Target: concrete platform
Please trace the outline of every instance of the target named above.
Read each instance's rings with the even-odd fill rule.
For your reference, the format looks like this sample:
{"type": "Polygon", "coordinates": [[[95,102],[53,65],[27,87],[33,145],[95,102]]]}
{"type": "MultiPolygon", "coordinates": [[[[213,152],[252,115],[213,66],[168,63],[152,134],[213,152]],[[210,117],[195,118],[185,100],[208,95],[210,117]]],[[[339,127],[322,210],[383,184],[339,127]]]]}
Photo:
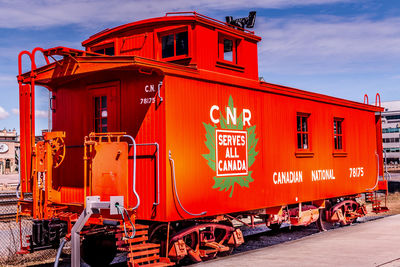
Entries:
{"type": "Polygon", "coordinates": [[[227,266],[255,266],[259,267],[264,266],[333,266],[337,267],[348,266],[378,266],[387,267],[400,266],[400,215],[396,215],[376,220],[337,229],[326,232],[319,233],[296,240],[276,245],[206,262],[193,265],[198,267],[227,266]]]}

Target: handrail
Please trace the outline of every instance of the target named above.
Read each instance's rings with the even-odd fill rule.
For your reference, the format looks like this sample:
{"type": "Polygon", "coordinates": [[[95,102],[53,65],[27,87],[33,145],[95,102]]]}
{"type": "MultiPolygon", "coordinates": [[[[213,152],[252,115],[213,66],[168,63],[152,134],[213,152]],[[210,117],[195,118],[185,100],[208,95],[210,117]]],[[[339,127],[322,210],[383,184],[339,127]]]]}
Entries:
{"type": "MultiPolygon", "coordinates": [[[[45,55],[45,51],[44,49],[40,47],[37,47],[32,50],[32,55],[33,59],[35,59],[35,55],[37,51],[41,51],[46,61],[46,64],[50,64],[50,62],[47,55],[45,55]]],[[[35,64],[35,69],[36,67],[36,62],[35,64]]],[[[35,60],[34,61],[35,63],[35,60]]]]}
{"type": "Polygon", "coordinates": [[[152,145],[156,146],[156,150],[157,156],[156,155],[157,173],[157,178],[156,176],[157,184],[157,201],[152,204],[155,206],[156,206],[160,204],[160,183],[159,166],[159,145],[156,141],[155,143],[149,143],[135,144],[138,146],[148,146],[152,145]]]}
{"type": "Polygon", "coordinates": [[[124,135],[121,137],[125,137],[131,139],[133,148],[134,149],[133,156],[133,192],[135,196],[137,199],[137,203],[135,207],[131,210],[134,210],[138,208],[140,204],[140,198],[137,192],[136,191],[136,143],[133,137],[129,135],[124,135]]]}
{"type": "Polygon", "coordinates": [[[33,61],[32,60],[32,55],[29,51],[23,50],[25,51],[21,51],[18,56],[18,79],[20,79],[19,75],[20,77],[22,73],[22,56],[26,54],[27,55],[28,55],[31,60],[31,70],[32,70],[36,69],[33,67],[35,66],[33,61]]]}
{"type": "Polygon", "coordinates": [[[364,104],[369,104],[369,99],[367,94],[365,94],[364,97],[364,104]]]}
{"type": "Polygon", "coordinates": [[[192,14],[196,17],[200,17],[216,22],[229,27],[233,27],[239,30],[244,31],[251,34],[254,34],[254,31],[251,31],[247,29],[234,25],[229,24],[225,22],[212,18],[202,14],[198,13],[195,11],[184,11],[180,12],[167,12],[165,15],[166,17],[170,15],[179,15],[192,14]]]}
{"type": "Polygon", "coordinates": [[[41,51],[45,59],[46,63],[46,64],[50,64],[50,62],[47,55],[45,55],[45,51],[44,49],[40,47],[36,47],[30,52],[25,50],[20,52],[18,56],[18,76],[21,76],[22,74],[22,63],[21,65],[22,60],[22,56],[26,54],[27,55],[28,55],[31,61],[31,71],[37,70],[36,69],[37,67],[35,61],[35,55],[37,51],[41,51]]]}
{"type": "Polygon", "coordinates": [[[378,106],[378,98],[379,100],[379,107],[381,107],[381,101],[380,94],[378,93],[376,93],[375,106],[378,106]]]}
{"type": "Polygon", "coordinates": [[[379,181],[379,166],[380,168],[379,160],[379,156],[377,152],[375,150],[375,154],[377,158],[377,177],[376,182],[374,186],[374,187],[366,189],[366,191],[370,191],[374,190],[377,186],[379,181]]]}
{"type": "Polygon", "coordinates": [[[163,84],[163,83],[161,80],[158,85],[157,94],[158,98],[159,96],[160,102],[163,102],[163,97],[161,95],[161,88],[163,84]]]}
{"type": "MultiPolygon", "coordinates": [[[[21,134],[20,137],[21,149],[23,149],[24,162],[23,166],[24,172],[25,177],[30,177],[32,174],[32,162],[28,171],[27,158],[29,157],[31,162],[32,160],[32,148],[35,143],[35,81],[34,83],[35,77],[34,70],[37,69],[31,52],[24,50],[19,53],[18,58],[18,80],[20,96],[20,102],[22,98],[28,97],[29,105],[26,110],[24,108],[24,113],[20,111],[21,134]],[[28,94],[21,94],[24,90],[23,80],[22,75],[22,56],[27,54],[31,62],[30,84],[28,94]],[[21,119],[28,113],[29,116],[25,117],[26,121],[21,119]],[[29,130],[29,136],[27,135],[26,130],[29,130]],[[24,121],[24,124],[21,122],[24,121]]],[[[23,190],[27,185],[26,179],[22,188],[23,190]]],[[[18,170],[21,172],[21,169],[18,170]]]]}
{"type": "Polygon", "coordinates": [[[177,192],[176,182],[175,173],[175,169],[174,160],[172,159],[172,155],[170,150],[169,153],[169,159],[171,166],[173,182],[173,187],[175,196],[179,204],[179,205],[182,209],[184,211],[188,214],[192,216],[201,216],[206,214],[207,212],[208,211],[204,211],[200,213],[192,213],[186,210],[181,203],[177,192]]]}
{"type": "Polygon", "coordinates": [[[387,168],[387,153],[384,149],[383,151],[384,157],[384,164],[385,168],[384,169],[386,174],[388,175],[389,179],[387,179],[385,180],[389,180],[387,181],[391,180],[391,175],[388,171],[387,168]]]}

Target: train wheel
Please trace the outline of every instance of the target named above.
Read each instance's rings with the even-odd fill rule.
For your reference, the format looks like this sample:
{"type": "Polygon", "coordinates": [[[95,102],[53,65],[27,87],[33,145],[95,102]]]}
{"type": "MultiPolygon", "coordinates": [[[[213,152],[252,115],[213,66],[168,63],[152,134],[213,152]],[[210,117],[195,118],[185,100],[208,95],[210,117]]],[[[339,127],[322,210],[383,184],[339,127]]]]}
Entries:
{"type": "Polygon", "coordinates": [[[199,262],[209,260],[214,258],[217,256],[225,256],[232,253],[234,244],[228,245],[232,235],[235,230],[230,222],[217,223],[208,223],[189,226],[175,234],[171,239],[172,243],[179,240],[183,241],[187,251],[187,257],[182,260],[189,259],[193,262],[199,262]]]}
{"type": "MultiPolygon", "coordinates": [[[[225,236],[226,231],[222,231],[217,228],[214,233],[216,240],[216,242],[220,243],[224,245],[228,245],[225,243],[229,243],[222,239],[226,239],[229,240],[233,234],[233,232],[232,232],[227,239],[225,236]]],[[[217,256],[219,256],[223,257],[231,255],[234,249],[234,247],[233,246],[229,246],[229,251],[219,252],[217,256]]],[[[233,227],[233,223],[230,221],[222,221],[221,224],[233,227]]]]}
{"type": "Polygon", "coordinates": [[[359,203],[354,200],[347,200],[343,202],[343,203],[339,208],[341,209],[342,213],[344,216],[344,221],[341,222],[341,225],[348,225],[353,223],[357,218],[357,216],[354,216],[359,207],[359,203]]]}
{"type": "Polygon", "coordinates": [[[325,215],[326,209],[322,209],[321,211],[320,209],[320,214],[318,219],[316,222],[317,227],[320,232],[325,231],[327,231],[338,227],[339,225],[338,223],[330,222],[328,222],[326,217],[325,215]]]}
{"type": "Polygon", "coordinates": [[[91,266],[108,266],[112,261],[116,255],[117,251],[116,240],[115,236],[112,234],[96,234],[92,235],[86,235],[82,242],[81,251],[82,258],[85,262],[91,266]]]}
{"type": "Polygon", "coordinates": [[[348,225],[354,222],[359,216],[357,212],[360,206],[356,201],[352,199],[347,199],[349,200],[344,200],[340,202],[333,205],[329,202],[326,203],[326,208],[320,211],[320,216],[317,222],[317,225],[320,231],[325,231],[339,226],[339,225],[343,226],[348,225]],[[329,213],[332,218],[326,218],[326,211],[329,211],[329,213]],[[329,222],[330,220],[334,220],[334,222],[329,222]]]}
{"type": "Polygon", "coordinates": [[[361,216],[357,211],[360,207],[359,203],[352,199],[348,199],[340,202],[336,204],[330,209],[330,213],[336,217],[335,219],[343,226],[348,225],[354,222],[357,218],[361,216]]]}
{"type": "Polygon", "coordinates": [[[326,216],[327,211],[329,211],[332,207],[332,202],[328,200],[326,200],[325,204],[325,208],[319,210],[319,217],[317,221],[316,222],[317,227],[321,232],[323,231],[327,231],[338,227],[339,225],[338,223],[334,222],[329,222],[327,217],[326,216]]]}
{"type": "Polygon", "coordinates": [[[184,236],[183,237],[182,239],[187,247],[188,253],[191,259],[195,262],[200,262],[203,260],[200,255],[200,250],[199,237],[198,232],[191,232],[184,236]]]}
{"type": "MultiPolygon", "coordinates": [[[[155,224],[150,226],[149,229],[149,242],[151,243],[160,244],[160,256],[162,257],[166,257],[166,246],[167,234],[168,224],[164,223],[160,224],[155,224]]],[[[172,236],[175,232],[175,231],[171,225],[170,227],[170,236],[172,236]]]]}

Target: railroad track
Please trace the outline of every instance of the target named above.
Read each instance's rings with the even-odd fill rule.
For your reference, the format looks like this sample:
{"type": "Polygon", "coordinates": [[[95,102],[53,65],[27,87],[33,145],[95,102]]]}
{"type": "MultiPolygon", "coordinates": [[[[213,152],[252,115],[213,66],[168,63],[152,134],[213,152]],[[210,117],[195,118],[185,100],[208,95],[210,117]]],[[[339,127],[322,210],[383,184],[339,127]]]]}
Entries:
{"type": "MultiPolygon", "coordinates": [[[[0,193],[0,222],[7,221],[9,221],[16,218],[17,213],[16,212],[16,208],[18,200],[17,196],[16,196],[15,192],[2,192],[4,193],[0,193]]],[[[32,194],[26,194],[23,196],[28,197],[28,198],[32,196],[32,194]]]]}
{"type": "Polygon", "coordinates": [[[4,213],[0,214],[0,222],[5,221],[10,221],[11,219],[15,219],[17,214],[16,212],[13,212],[9,213],[4,213]]]}
{"type": "MultiPolygon", "coordinates": [[[[15,192],[2,192],[4,193],[0,193],[0,202],[4,201],[11,200],[15,199],[17,202],[17,197],[15,192]]],[[[30,198],[32,197],[32,193],[25,193],[24,196],[26,198],[30,198]]]]}

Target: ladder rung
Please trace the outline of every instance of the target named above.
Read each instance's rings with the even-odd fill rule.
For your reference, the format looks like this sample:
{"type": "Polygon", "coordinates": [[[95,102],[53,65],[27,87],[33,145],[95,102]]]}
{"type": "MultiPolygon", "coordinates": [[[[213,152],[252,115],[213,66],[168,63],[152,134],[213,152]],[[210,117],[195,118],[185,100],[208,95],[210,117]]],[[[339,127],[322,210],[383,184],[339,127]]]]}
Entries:
{"type": "Polygon", "coordinates": [[[162,267],[169,266],[173,266],[176,264],[171,262],[172,263],[159,262],[155,262],[157,263],[153,263],[145,265],[147,267],[162,267]]]}
{"type": "Polygon", "coordinates": [[[122,246],[126,244],[131,244],[136,243],[143,242],[148,240],[148,236],[142,236],[140,237],[136,237],[132,239],[120,240],[119,240],[116,242],[117,246],[122,246]]]}
{"type": "Polygon", "coordinates": [[[127,257],[132,258],[148,255],[152,255],[156,254],[158,255],[159,253],[159,249],[152,249],[148,250],[144,250],[135,252],[128,253],[127,257]]]}
{"type": "Polygon", "coordinates": [[[159,244],[149,243],[144,243],[146,244],[133,245],[132,247],[132,251],[137,251],[149,249],[158,248],[161,246],[159,244]]]}
{"type": "MultiPolygon", "coordinates": [[[[148,235],[148,231],[146,230],[139,230],[135,232],[135,237],[138,237],[148,235]]],[[[117,233],[115,236],[120,239],[122,239],[125,235],[125,233],[123,232],[119,232],[121,233],[117,233]]],[[[127,234],[131,234],[131,231],[130,230],[126,231],[129,233],[127,234]]]]}
{"type": "Polygon", "coordinates": [[[150,262],[159,260],[160,256],[158,255],[152,255],[154,256],[140,258],[136,259],[134,259],[134,262],[139,264],[140,263],[150,262]]]}

